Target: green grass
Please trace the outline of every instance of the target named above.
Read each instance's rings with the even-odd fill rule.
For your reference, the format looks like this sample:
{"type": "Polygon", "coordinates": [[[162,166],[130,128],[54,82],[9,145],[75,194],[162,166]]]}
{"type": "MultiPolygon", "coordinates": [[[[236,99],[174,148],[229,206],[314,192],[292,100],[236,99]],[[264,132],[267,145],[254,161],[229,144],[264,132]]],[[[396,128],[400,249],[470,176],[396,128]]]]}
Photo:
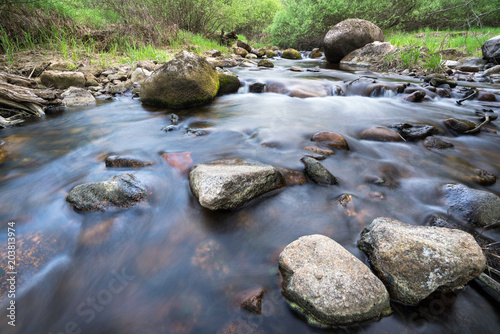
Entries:
{"type": "Polygon", "coordinates": [[[441,50],[450,49],[457,49],[463,52],[466,56],[473,57],[481,57],[481,46],[487,40],[500,34],[500,28],[483,28],[483,30],[477,29],[473,29],[469,31],[452,31],[448,30],[440,31],[436,31],[428,29],[423,29],[416,32],[386,32],[386,40],[395,46],[414,47],[424,47],[428,49],[431,54],[441,50]]]}
{"type": "Polygon", "coordinates": [[[411,68],[421,65],[423,69],[429,72],[441,72],[443,69],[443,60],[439,52],[448,49],[455,49],[460,51],[467,57],[482,57],[481,46],[487,40],[500,34],[500,28],[493,28],[475,29],[468,31],[435,31],[427,28],[414,32],[386,32],[386,41],[400,48],[399,53],[392,55],[388,55],[385,60],[386,67],[411,68]]]}

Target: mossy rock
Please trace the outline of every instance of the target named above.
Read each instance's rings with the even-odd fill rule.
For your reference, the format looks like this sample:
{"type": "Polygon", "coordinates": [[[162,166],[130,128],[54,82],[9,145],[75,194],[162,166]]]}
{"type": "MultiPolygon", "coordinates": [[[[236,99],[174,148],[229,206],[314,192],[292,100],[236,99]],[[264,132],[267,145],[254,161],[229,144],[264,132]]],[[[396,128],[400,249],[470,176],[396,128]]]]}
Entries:
{"type": "Polygon", "coordinates": [[[148,78],[144,82],[141,88],[140,97],[142,102],[148,105],[172,108],[185,108],[199,106],[210,103],[216,95],[219,88],[219,78],[216,70],[208,63],[204,57],[187,51],[181,51],[176,58],[167,63],[157,70],[148,78]]]}
{"type": "Polygon", "coordinates": [[[218,95],[230,94],[235,93],[237,92],[241,84],[240,81],[236,75],[229,74],[225,73],[218,73],[219,81],[219,88],[218,95]]]}
{"type": "Polygon", "coordinates": [[[261,60],[258,64],[259,67],[265,67],[272,68],[274,67],[274,63],[272,61],[265,59],[261,60]]]}
{"type": "Polygon", "coordinates": [[[282,52],[282,58],[289,59],[302,59],[302,58],[299,52],[296,50],[292,48],[290,48],[282,52]]]}
{"type": "Polygon", "coordinates": [[[266,57],[268,58],[272,58],[276,56],[276,53],[271,50],[267,50],[266,53],[266,57]]]}

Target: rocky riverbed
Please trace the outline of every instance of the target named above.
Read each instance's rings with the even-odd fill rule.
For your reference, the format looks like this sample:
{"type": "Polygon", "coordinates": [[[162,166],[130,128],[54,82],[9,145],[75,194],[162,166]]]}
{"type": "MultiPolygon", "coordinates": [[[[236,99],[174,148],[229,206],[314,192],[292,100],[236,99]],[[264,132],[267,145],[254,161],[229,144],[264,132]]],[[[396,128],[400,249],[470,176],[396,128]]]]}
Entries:
{"type": "MultiPolygon", "coordinates": [[[[500,97],[499,77],[494,67],[469,72],[452,68],[447,75],[426,75],[418,72],[382,73],[362,69],[346,71],[325,61],[315,52],[256,50],[239,42],[232,55],[180,53],[172,63],[164,65],[148,61],[104,71],[85,66],[73,72],[48,67],[25,88],[43,95],[46,116],[0,130],[0,189],[2,221],[16,221],[19,235],[19,302],[26,306],[17,328],[0,327],[5,333],[60,332],[70,327],[84,332],[263,333],[298,332],[336,331],[339,327],[370,332],[495,332],[498,322],[498,295],[494,291],[500,268],[498,242],[500,153],[497,119],[500,97]],[[54,95],[39,93],[50,86],[54,95]]],[[[0,285],[4,303],[7,286],[0,285]]]]}

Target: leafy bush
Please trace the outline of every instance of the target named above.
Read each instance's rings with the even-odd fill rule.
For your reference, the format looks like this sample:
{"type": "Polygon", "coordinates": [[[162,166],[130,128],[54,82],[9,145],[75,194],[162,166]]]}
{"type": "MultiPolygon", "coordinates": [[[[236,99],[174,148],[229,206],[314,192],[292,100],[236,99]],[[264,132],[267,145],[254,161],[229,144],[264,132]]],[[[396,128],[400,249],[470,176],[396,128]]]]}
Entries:
{"type": "Polygon", "coordinates": [[[383,29],[393,28],[391,29],[415,30],[425,26],[435,29],[440,28],[467,29],[483,25],[488,26],[500,26],[500,8],[495,0],[476,0],[471,2],[463,0],[410,0],[406,1],[394,0],[362,0],[353,2],[348,0],[283,0],[283,6],[276,14],[270,29],[271,36],[274,43],[284,47],[307,48],[321,46],[324,37],[330,28],[340,21],[350,18],[359,18],[368,20],[376,24],[383,29]]]}

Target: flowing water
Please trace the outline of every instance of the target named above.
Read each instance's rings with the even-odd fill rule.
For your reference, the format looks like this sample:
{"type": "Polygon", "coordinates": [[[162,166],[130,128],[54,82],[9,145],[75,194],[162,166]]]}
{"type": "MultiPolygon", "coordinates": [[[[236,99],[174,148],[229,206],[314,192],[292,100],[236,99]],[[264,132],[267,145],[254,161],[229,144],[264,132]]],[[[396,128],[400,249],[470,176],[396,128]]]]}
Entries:
{"type": "MultiPolygon", "coordinates": [[[[246,84],[237,94],[217,97],[211,105],[195,109],[176,111],[146,107],[129,96],[99,101],[94,107],[69,109],[18,127],[1,130],[0,137],[10,158],[0,166],[1,274],[2,315],[0,322],[0,333],[213,333],[225,329],[232,333],[495,333],[500,327],[500,305],[475,283],[456,294],[435,294],[415,308],[393,302],[393,314],[380,320],[346,328],[322,329],[310,326],[289,308],[281,295],[277,258],[282,249],[300,236],[319,233],[329,236],[366,263],[366,256],[355,246],[361,231],[376,217],[391,217],[414,225],[425,225],[429,215],[447,213],[439,201],[436,189],[446,182],[459,182],[500,195],[500,183],[486,187],[473,183],[468,177],[471,168],[482,168],[500,177],[500,139],[497,134],[484,132],[474,136],[452,136],[443,125],[443,119],[454,117],[478,121],[474,111],[486,108],[497,108],[499,104],[469,101],[458,107],[454,99],[436,98],[431,102],[409,103],[390,90],[379,90],[376,97],[353,93],[338,95],[338,88],[362,75],[378,77],[378,81],[391,85],[419,81],[413,78],[333,70],[314,60],[293,61],[277,60],[275,69],[258,71],[242,68],[234,70],[246,84]],[[321,131],[341,133],[349,143],[350,151],[339,151],[321,162],[338,178],[339,186],[322,187],[315,184],[291,185],[255,201],[238,211],[212,212],[202,208],[190,192],[187,175],[168,165],[161,157],[161,153],[190,152],[194,164],[233,157],[270,164],[283,169],[302,171],[300,159],[311,152],[304,150],[313,134],[321,131]],[[66,201],[67,194],[75,185],[108,179],[120,173],[131,173],[148,185],[151,192],[148,200],[131,208],[91,213],[76,213],[66,201]],[[373,126],[398,124],[403,122],[424,123],[436,126],[445,140],[454,144],[453,150],[433,151],[424,148],[421,142],[385,143],[358,139],[360,131],[373,126]],[[14,222],[17,241],[16,327],[7,325],[7,222],[14,222]],[[272,93],[257,94],[247,92],[250,82],[278,81],[289,87],[327,87],[333,97],[300,98],[272,93]],[[111,154],[137,155],[155,161],[154,165],[143,168],[105,168],[104,159],[111,154]],[[239,308],[238,295],[253,288],[265,288],[262,315],[253,315],[239,308]],[[291,64],[305,68],[322,67],[320,73],[287,71],[291,64]],[[171,115],[174,111],[179,117],[176,130],[167,132],[160,130],[171,123],[171,115]],[[352,204],[346,209],[336,201],[343,194],[353,195],[352,204]],[[386,187],[371,181],[381,177],[388,181],[386,187]],[[188,129],[202,129],[205,135],[198,136],[188,129]]],[[[482,88],[498,92],[500,85],[489,85],[482,88]]],[[[368,78],[351,83],[361,89],[368,78]]],[[[486,235],[498,240],[498,232],[488,231],[486,235]]]]}

